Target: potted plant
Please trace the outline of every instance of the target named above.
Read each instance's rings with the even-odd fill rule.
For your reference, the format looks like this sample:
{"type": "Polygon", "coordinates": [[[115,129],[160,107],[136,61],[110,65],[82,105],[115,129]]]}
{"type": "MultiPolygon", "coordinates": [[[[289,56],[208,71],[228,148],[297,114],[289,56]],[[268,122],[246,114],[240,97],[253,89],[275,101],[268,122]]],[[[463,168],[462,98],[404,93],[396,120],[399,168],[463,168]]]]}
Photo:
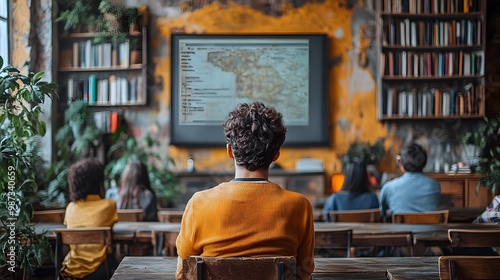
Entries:
{"type": "Polygon", "coordinates": [[[361,161],[364,161],[366,165],[375,165],[379,163],[380,159],[386,155],[386,152],[384,146],[384,138],[379,138],[372,144],[366,142],[362,142],[356,141],[351,144],[348,149],[346,153],[342,156],[341,161],[343,165],[347,162],[356,158],[361,161]]]}
{"type": "Polygon", "coordinates": [[[115,44],[119,44],[125,42],[128,38],[128,31],[129,30],[125,31],[126,17],[127,9],[120,0],[101,0],[98,6],[99,16],[98,21],[97,19],[98,33],[94,39],[94,43],[97,44],[106,43],[110,42],[115,44]]]}
{"type": "Polygon", "coordinates": [[[65,207],[69,201],[67,181],[66,179],[69,166],[81,158],[95,156],[97,147],[101,141],[102,133],[96,126],[91,114],[86,103],[82,100],[76,100],[69,105],[64,114],[64,125],[56,131],[55,139],[57,150],[56,159],[51,165],[46,175],[46,179],[48,183],[47,188],[38,192],[38,195],[41,199],[41,204],[46,207],[65,207]]]}
{"type": "Polygon", "coordinates": [[[57,18],[56,17],[56,22],[64,22],[63,30],[67,32],[80,32],[84,29],[90,26],[94,26],[97,18],[97,14],[98,0],[72,0],[74,1],[69,1],[62,7],[64,7],[57,18]]]}
{"type": "Polygon", "coordinates": [[[30,222],[33,212],[33,198],[37,188],[35,165],[38,138],[46,133],[46,124],[37,118],[42,113],[41,104],[57,90],[57,84],[42,81],[44,72],[30,73],[26,75],[21,74],[19,70],[11,66],[3,66],[3,60],[0,56],[0,100],[2,104],[0,108],[0,174],[2,187],[0,193],[0,213],[2,224],[0,231],[1,254],[0,259],[1,264],[0,273],[0,279],[29,279],[36,268],[41,266],[46,259],[51,256],[50,246],[45,236],[36,234],[30,222]],[[15,236],[14,240],[9,238],[15,236]]]}
{"type": "Polygon", "coordinates": [[[484,123],[474,130],[466,132],[462,139],[463,144],[475,145],[479,151],[479,155],[475,172],[479,173],[481,177],[479,178],[476,192],[481,185],[488,189],[490,189],[494,195],[498,194],[500,183],[500,112],[495,118],[484,118],[484,123]]]}
{"type": "Polygon", "coordinates": [[[166,153],[159,152],[160,143],[149,135],[142,139],[138,140],[126,134],[126,130],[123,126],[112,135],[114,144],[110,148],[107,155],[111,159],[105,168],[105,174],[108,181],[108,186],[112,185],[111,181],[119,182],[120,177],[127,164],[133,160],[138,160],[146,164],[148,168],[151,185],[156,192],[157,197],[160,201],[160,205],[167,207],[173,203],[179,192],[178,182],[168,166],[174,164],[173,158],[162,156],[166,153]]]}

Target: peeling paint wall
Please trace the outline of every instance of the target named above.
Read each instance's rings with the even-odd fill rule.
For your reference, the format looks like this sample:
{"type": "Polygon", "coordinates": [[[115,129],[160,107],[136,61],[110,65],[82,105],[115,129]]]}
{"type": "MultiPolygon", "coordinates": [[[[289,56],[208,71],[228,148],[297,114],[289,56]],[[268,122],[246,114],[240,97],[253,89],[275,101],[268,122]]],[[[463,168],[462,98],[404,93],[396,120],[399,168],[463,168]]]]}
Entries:
{"type": "MultiPolygon", "coordinates": [[[[386,137],[386,148],[391,148],[391,154],[397,154],[402,143],[417,139],[430,151],[427,171],[433,171],[436,160],[453,160],[459,158],[458,140],[465,130],[477,125],[477,121],[465,121],[459,120],[439,122],[426,121],[416,122],[382,123],[377,121],[376,94],[377,49],[375,36],[378,23],[370,1],[356,0],[326,0],[321,3],[308,3],[296,8],[284,2],[272,2],[274,6],[281,5],[280,16],[268,15],[256,9],[260,7],[266,12],[269,6],[266,1],[239,1],[248,5],[240,5],[233,2],[222,4],[213,3],[204,5],[198,3],[199,9],[182,12],[182,8],[190,8],[177,0],[124,0],[130,6],[147,5],[150,11],[149,44],[149,95],[151,105],[147,108],[124,110],[124,116],[131,125],[133,135],[139,138],[148,132],[162,141],[161,151],[171,156],[176,163],[175,169],[184,171],[188,155],[194,155],[197,170],[232,170],[233,164],[226,156],[224,147],[212,149],[181,148],[169,146],[170,116],[170,77],[169,40],[172,30],[176,31],[208,33],[236,33],[241,34],[275,32],[298,33],[327,33],[330,39],[329,60],[331,66],[329,77],[329,115],[332,146],[323,148],[295,148],[283,149],[278,163],[286,169],[294,169],[296,160],[306,157],[322,159],[328,175],[341,171],[339,157],[346,152],[352,141],[374,142],[378,137],[386,137]],[[448,149],[446,143],[450,143],[451,159],[443,159],[448,149]]],[[[52,35],[51,14],[52,0],[39,1],[33,6],[31,0],[13,1],[13,49],[12,64],[23,69],[30,65],[33,71],[44,71],[50,74],[53,70],[50,49],[52,44],[48,36],[52,35]],[[41,33],[47,32],[36,39],[31,32],[41,33]]],[[[389,155],[381,164],[381,170],[386,171],[395,168],[392,159],[389,155]]]]}
{"type": "MultiPolygon", "coordinates": [[[[239,34],[284,32],[285,33],[327,33],[330,39],[329,60],[332,66],[329,75],[329,114],[332,146],[323,148],[295,148],[283,149],[278,164],[287,169],[294,169],[296,160],[306,157],[317,158],[322,160],[328,173],[339,172],[341,167],[338,157],[348,149],[350,143],[356,140],[373,142],[380,137],[388,136],[388,129],[376,119],[376,85],[372,72],[376,68],[374,52],[374,28],[376,23],[374,13],[364,8],[361,1],[350,10],[344,1],[329,0],[322,3],[307,3],[298,8],[286,7],[280,17],[270,16],[244,5],[212,3],[192,12],[185,12],[177,16],[159,16],[153,24],[158,30],[157,40],[168,42],[172,31],[182,30],[188,33],[235,33],[239,34]],[[370,63],[361,63],[360,58],[370,51],[369,57],[370,63]],[[372,31],[371,37],[365,36],[372,31]],[[357,15],[354,21],[352,15],[357,15]]],[[[169,153],[178,164],[177,168],[184,169],[187,156],[192,153],[195,157],[197,169],[232,169],[232,163],[226,156],[224,147],[217,149],[189,149],[170,146],[169,153]]],[[[156,58],[154,74],[161,82],[163,89],[155,97],[155,102],[163,103],[165,108],[170,108],[170,62],[168,54],[156,58]]],[[[392,145],[390,138],[386,145],[392,145]]],[[[160,48],[168,48],[167,44],[160,48]]]]}

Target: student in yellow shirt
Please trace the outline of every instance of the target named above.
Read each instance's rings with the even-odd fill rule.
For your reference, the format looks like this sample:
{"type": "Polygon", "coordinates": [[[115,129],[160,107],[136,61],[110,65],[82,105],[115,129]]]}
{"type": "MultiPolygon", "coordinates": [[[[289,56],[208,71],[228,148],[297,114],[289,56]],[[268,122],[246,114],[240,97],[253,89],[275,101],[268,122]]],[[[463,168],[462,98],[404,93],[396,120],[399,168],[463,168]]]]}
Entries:
{"type": "Polygon", "coordinates": [[[286,134],[286,128],[283,124],[281,113],[259,102],[248,104],[240,104],[229,115],[224,125],[227,155],[234,161],[235,171],[235,178],[229,182],[224,182],[213,188],[195,193],[187,204],[184,212],[179,235],[176,242],[179,259],[177,278],[182,276],[181,269],[182,259],[192,255],[219,257],[228,257],[245,256],[252,257],[275,256],[293,256],[297,259],[297,279],[309,279],[314,269],[314,228],[312,206],[302,194],[285,190],[268,180],[270,164],[278,159],[286,134]]]}
{"type": "MultiPolygon", "coordinates": [[[[115,201],[108,199],[103,199],[104,195],[104,168],[97,158],[89,158],[78,161],[69,168],[68,177],[69,192],[71,201],[66,208],[64,224],[69,228],[104,227],[111,227],[118,221],[117,209],[115,201]]],[[[95,279],[104,280],[106,274],[104,260],[108,258],[109,273],[109,277],[117,266],[117,262],[112,255],[106,255],[106,250],[103,245],[97,244],[82,244],[80,245],[71,245],[70,249],[63,262],[61,275],[81,279],[90,280],[95,279]]]]}

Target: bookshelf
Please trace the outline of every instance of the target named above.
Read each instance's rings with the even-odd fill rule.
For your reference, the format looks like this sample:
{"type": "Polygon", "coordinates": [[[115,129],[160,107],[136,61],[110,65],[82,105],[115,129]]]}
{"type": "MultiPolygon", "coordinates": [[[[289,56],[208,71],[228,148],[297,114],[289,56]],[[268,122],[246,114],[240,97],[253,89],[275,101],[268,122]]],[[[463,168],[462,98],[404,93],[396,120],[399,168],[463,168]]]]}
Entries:
{"type": "Polygon", "coordinates": [[[485,80],[484,76],[485,62],[485,22],[486,0],[383,0],[377,3],[377,13],[380,23],[378,34],[380,52],[378,83],[377,106],[379,120],[470,118],[482,118],[485,114],[485,80]]]}
{"type": "Polygon", "coordinates": [[[59,101],[62,105],[67,104],[77,99],[82,99],[87,102],[90,107],[132,106],[143,105],[147,104],[147,88],[145,79],[147,70],[147,30],[144,26],[141,31],[129,34],[127,41],[115,44],[111,43],[94,44],[95,33],[72,33],[64,36],[60,36],[58,80],[61,87],[59,101]]]}

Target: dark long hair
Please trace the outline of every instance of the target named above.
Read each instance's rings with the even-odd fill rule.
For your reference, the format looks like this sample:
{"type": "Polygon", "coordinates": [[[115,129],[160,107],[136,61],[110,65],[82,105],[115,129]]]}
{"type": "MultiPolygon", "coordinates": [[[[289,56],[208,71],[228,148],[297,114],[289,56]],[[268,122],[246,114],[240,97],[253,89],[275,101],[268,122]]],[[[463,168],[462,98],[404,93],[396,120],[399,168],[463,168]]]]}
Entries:
{"type": "Polygon", "coordinates": [[[132,208],[134,202],[139,206],[139,196],[143,191],[148,190],[153,194],[155,201],[156,197],[155,191],[151,187],[148,172],[147,166],[143,163],[139,161],[132,161],[127,164],[124,171],[121,176],[120,181],[119,202],[120,208],[125,209],[132,208]]]}
{"type": "Polygon", "coordinates": [[[368,176],[366,164],[362,161],[354,159],[354,160],[348,162],[344,168],[343,175],[344,173],[344,181],[341,190],[349,192],[352,196],[356,196],[366,192],[371,192],[368,176]]]}

